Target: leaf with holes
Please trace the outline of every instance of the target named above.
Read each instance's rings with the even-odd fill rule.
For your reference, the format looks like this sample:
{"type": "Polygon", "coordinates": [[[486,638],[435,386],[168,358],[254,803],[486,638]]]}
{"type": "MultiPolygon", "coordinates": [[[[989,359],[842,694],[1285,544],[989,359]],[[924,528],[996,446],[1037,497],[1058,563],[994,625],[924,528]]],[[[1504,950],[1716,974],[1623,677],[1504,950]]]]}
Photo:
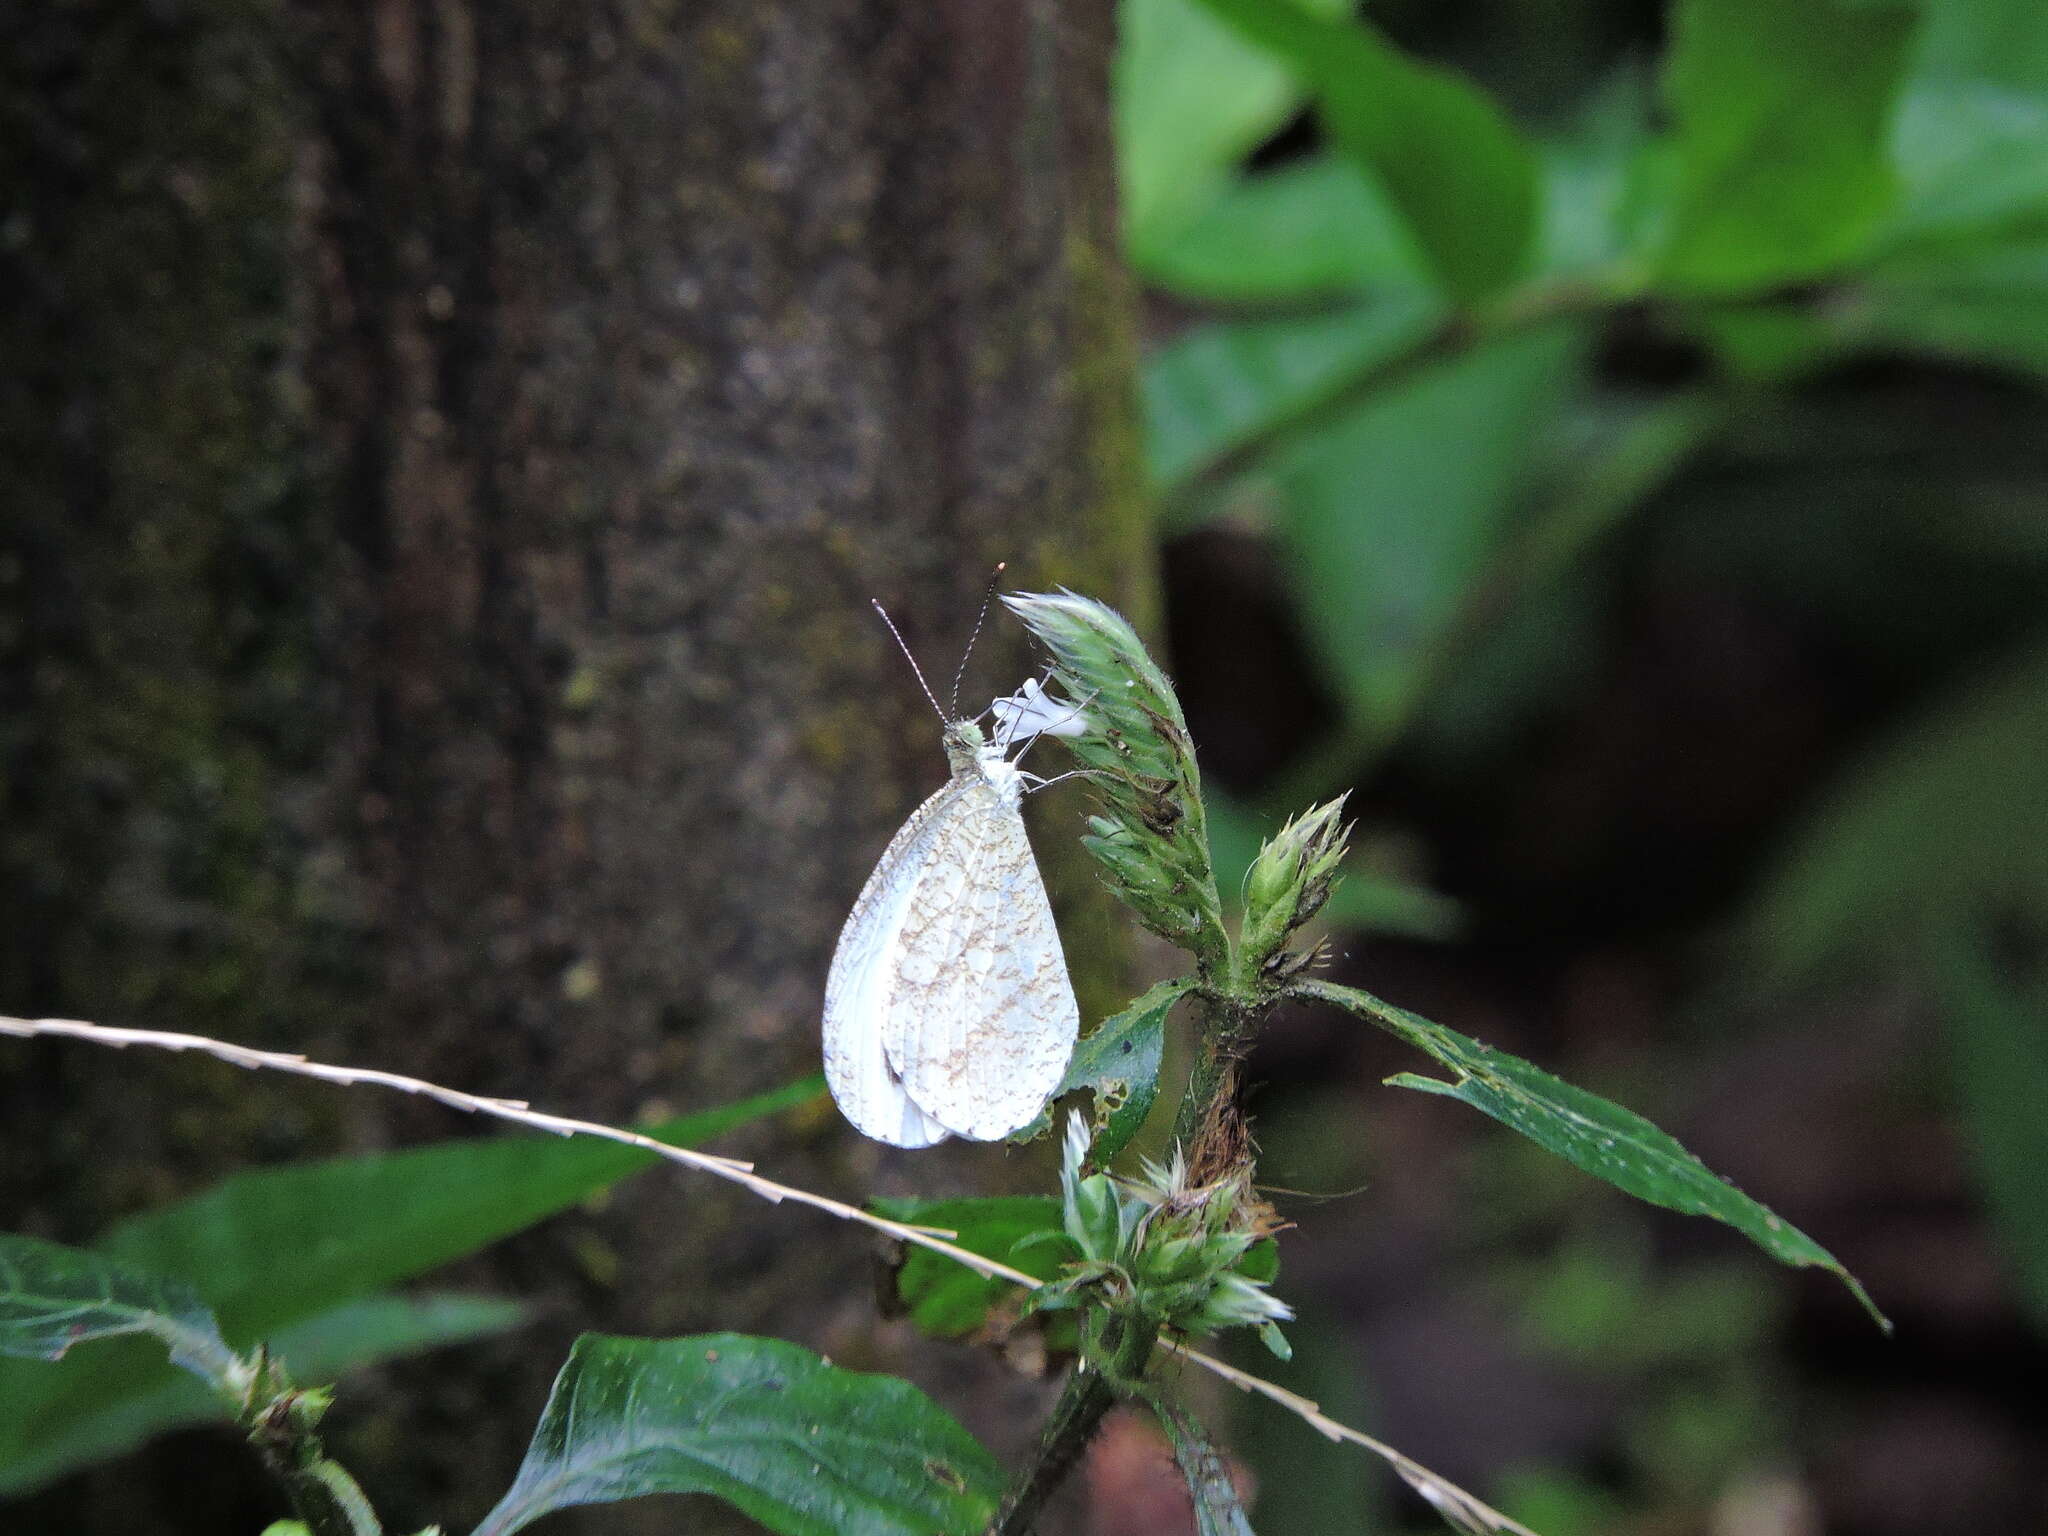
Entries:
{"type": "Polygon", "coordinates": [[[1105,1021],[1078,1045],[1059,1095],[1086,1088],[1092,1092],[1097,1126],[1090,1160],[1105,1166],[1141,1129],[1155,1101],[1162,1056],[1165,1022],[1174,1005],[1193,987],[1193,978],[1181,978],[1156,985],[1117,1015],[1105,1021]]]}

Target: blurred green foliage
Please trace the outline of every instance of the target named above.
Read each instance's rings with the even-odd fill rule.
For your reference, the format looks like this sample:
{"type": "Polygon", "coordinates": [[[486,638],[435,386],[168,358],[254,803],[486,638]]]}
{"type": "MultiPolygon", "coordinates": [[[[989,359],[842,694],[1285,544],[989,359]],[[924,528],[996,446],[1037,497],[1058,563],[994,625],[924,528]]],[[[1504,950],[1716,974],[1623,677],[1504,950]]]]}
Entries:
{"type": "MultiPolygon", "coordinates": [[[[243,1349],[260,1341],[308,1380],[322,1380],[371,1362],[505,1330],[525,1320],[518,1305],[491,1298],[425,1294],[402,1298],[387,1289],[572,1207],[657,1161],[654,1154],[605,1140],[506,1135],[449,1142],[400,1152],[310,1162],[242,1173],[188,1199],[129,1218],[106,1231],[82,1259],[132,1267],[195,1293],[230,1344],[243,1349]]],[[[165,1429],[224,1416],[221,1400],[166,1361],[163,1349],[114,1338],[79,1351],[60,1367],[40,1360],[0,1360],[0,1499],[30,1490],[79,1465],[117,1453],[165,1429]]],[[[648,1129],[654,1138],[687,1147],[820,1096],[823,1080],[816,1077],[648,1129]]]]}
{"type": "MultiPolygon", "coordinates": [[[[2043,1327],[2048,1319],[2048,1198],[2039,1106],[2048,1090],[2048,835],[2048,11],[2035,0],[1672,0],[1662,7],[1595,0],[1336,7],[1285,0],[1124,0],[1127,46],[1118,82],[1131,259],[1159,303],[1144,382],[1152,470],[1167,536],[1221,529],[1267,542],[1336,721],[1242,806],[1217,805],[1218,879],[1228,900],[1254,832],[1284,809],[1361,782],[1398,754],[1455,788],[1536,718],[1587,702],[1621,632],[1607,617],[1626,560],[1766,593],[1866,684],[1858,735],[1738,891],[1719,973],[1726,989],[1903,983],[1932,998],[1951,1026],[1959,1113],[2010,1262],[2043,1327]]],[[[1725,1468],[1765,1454],[1753,1328],[1736,1318],[1715,1346],[1753,1368],[1643,1414],[1631,1459],[1649,1483],[1675,1483],[1688,1452],[1725,1468]]],[[[1676,1307],[1628,1256],[1569,1246],[1529,1288],[1560,1348],[1585,1332],[1641,1336],[1676,1307]]],[[[1339,923],[1417,936],[1450,934],[1457,907],[1383,876],[1339,923]]],[[[1525,1509],[1541,1529],[1621,1529],[1603,1496],[1532,1468],[1525,1509]]]]}

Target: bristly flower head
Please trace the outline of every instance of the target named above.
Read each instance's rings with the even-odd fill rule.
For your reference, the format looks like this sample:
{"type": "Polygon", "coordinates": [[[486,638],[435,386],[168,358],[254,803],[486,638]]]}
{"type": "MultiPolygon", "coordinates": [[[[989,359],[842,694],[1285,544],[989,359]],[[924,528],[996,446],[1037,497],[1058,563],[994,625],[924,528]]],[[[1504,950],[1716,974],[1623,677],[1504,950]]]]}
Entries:
{"type": "Polygon", "coordinates": [[[1091,818],[1091,834],[1083,840],[1106,872],[1110,885],[1152,931],[1195,955],[1205,975],[1225,972],[1230,954],[1211,864],[1194,753],[1175,692],[1122,616],[1104,605],[1067,591],[1050,594],[1005,594],[1002,600],[1052,652],[1059,684],[1073,707],[1083,712],[1085,728],[1066,742],[1097,788],[1103,814],[1091,818]]]}
{"type": "Polygon", "coordinates": [[[1235,1326],[1252,1327],[1275,1353],[1286,1359],[1290,1349],[1276,1325],[1293,1317],[1289,1306],[1269,1293],[1271,1246],[1255,1251],[1270,1225],[1243,1172],[1209,1185],[1192,1185],[1178,1148],[1166,1164],[1146,1163],[1141,1178],[1122,1181],[1102,1172],[1086,1173],[1091,1137],[1084,1117],[1075,1112],[1069,1119],[1062,1176],[1064,1238],[1074,1256],[1060,1278],[1035,1292],[1035,1307],[1052,1311],[1078,1305],[1085,1294],[1146,1319],[1150,1324],[1200,1335],[1235,1326]]]}
{"type": "Polygon", "coordinates": [[[1351,827],[1340,820],[1346,796],[1341,796],[1288,821],[1264,843],[1247,876],[1244,925],[1242,930],[1243,962],[1247,970],[1270,981],[1283,981],[1309,963],[1311,955],[1285,950],[1287,939],[1325,905],[1345,855],[1351,827]]]}

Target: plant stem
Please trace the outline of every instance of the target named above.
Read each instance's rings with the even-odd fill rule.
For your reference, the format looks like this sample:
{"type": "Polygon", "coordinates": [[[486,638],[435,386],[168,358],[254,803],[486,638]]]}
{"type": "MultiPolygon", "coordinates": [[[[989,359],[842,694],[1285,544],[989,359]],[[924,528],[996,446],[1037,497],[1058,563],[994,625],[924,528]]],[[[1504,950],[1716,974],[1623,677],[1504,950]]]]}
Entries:
{"type": "Polygon", "coordinates": [[[1171,1140],[1188,1154],[1190,1174],[1198,1184],[1226,1175],[1234,1159],[1245,1151],[1247,1144],[1239,1134],[1236,1107],[1238,1055],[1265,1008],[1234,975],[1229,982],[1200,992],[1203,1017],[1196,1034],[1187,1090],[1178,1107],[1171,1140]]]}
{"type": "Polygon", "coordinates": [[[1194,1141],[1217,1098],[1228,1087],[1227,1048],[1213,1031],[1204,1028],[1195,1043],[1195,1058],[1190,1069],[1189,1087],[1178,1108],[1171,1138],[1172,1144],[1185,1148],[1194,1141]]]}
{"type": "Polygon", "coordinates": [[[1108,1413],[1129,1391],[1129,1385],[1140,1380],[1156,1343],[1157,1330],[1115,1313],[1106,1314],[1100,1336],[1070,1377],[1048,1421],[1037,1457],[1017,1484],[993,1530],[993,1536],[1028,1536],[1049,1497],[1062,1485],[1108,1413]],[[1089,1357],[1106,1358],[1106,1365],[1091,1365],[1089,1357]]]}
{"type": "MultiPolygon", "coordinates": [[[[1063,1484],[1112,1407],[1140,1390],[1143,1375],[1157,1342],[1158,1328],[1114,1311],[1104,1311],[1099,1332],[1084,1344],[1082,1357],[1047,1422],[1037,1457],[1016,1483],[991,1536],[1028,1536],[1049,1497],[1063,1484]]],[[[1203,1025],[1197,1032],[1195,1061],[1177,1115],[1173,1138],[1183,1146],[1192,1145],[1219,1113],[1229,1113],[1235,1087],[1236,1048],[1251,1020],[1255,1007],[1236,991],[1233,987],[1203,992],[1203,1025]]],[[[1235,954],[1227,949],[1225,967],[1234,972],[1235,954]]]]}
{"type": "Polygon", "coordinates": [[[358,1484],[342,1466],[321,1456],[302,1465],[286,1467],[273,1462],[272,1469],[285,1484],[295,1511],[313,1536],[381,1536],[382,1527],[358,1484]]]}
{"type": "Polygon", "coordinates": [[[267,1402],[245,1408],[243,1418],[250,1440],[271,1473],[283,1484],[297,1516],[314,1536],[382,1536],[383,1527],[357,1482],[340,1464],[327,1458],[313,1426],[326,1408],[325,1392],[306,1393],[284,1382],[280,1371],[270,1377],[275,1390],[267,1402]]]}

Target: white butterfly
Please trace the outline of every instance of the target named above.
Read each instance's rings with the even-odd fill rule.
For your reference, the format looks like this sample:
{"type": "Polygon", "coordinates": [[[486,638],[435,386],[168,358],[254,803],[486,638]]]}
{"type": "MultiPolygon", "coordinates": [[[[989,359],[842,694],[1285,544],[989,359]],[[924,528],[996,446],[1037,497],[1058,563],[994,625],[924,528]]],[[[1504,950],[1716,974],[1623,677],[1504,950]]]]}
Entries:
{"type": "Polygon", "coordinates": [[[843,1114],[863,1134],[898,1147],[926,1147],[953,1135],[995,1141],[1031,1123],[1064,1077],[1078,1031],[1078,1010],[1046,893],[1030,849],[1019,807],[1028,776],[1007,754],[1019,736],[1084,730],[1078,710],[1052,699],[1033,680],[993,707],[999,723],[992,741],[970,720],[953,720],[944,731],[951,780],[915,811],[887,847],[842,928],[826,986],[823,1037],[827,1081],[843,1114]]]}

